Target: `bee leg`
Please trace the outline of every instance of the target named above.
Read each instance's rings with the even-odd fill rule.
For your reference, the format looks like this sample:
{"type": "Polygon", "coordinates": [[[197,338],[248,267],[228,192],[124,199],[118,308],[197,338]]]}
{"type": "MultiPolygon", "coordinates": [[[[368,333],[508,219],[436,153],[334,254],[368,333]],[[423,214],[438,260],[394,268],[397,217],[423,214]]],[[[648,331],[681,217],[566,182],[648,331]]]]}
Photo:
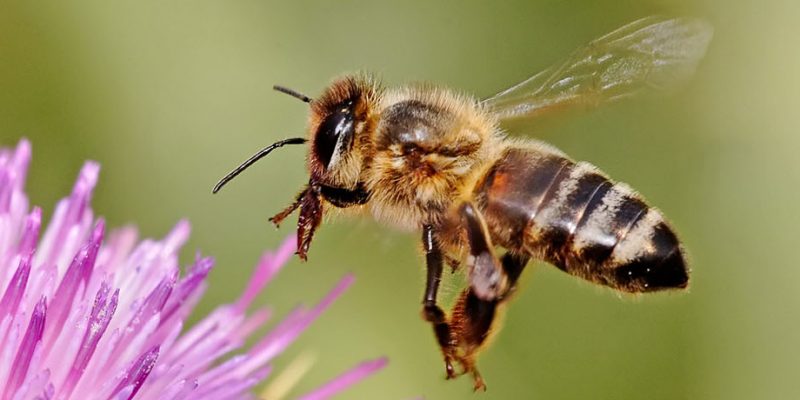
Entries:
{"type": "Polygon", "coordinates": [[[285,218],[292,214],[301,204],[305,195],[310,190],[307,186],[295,198],[294,202],[272,217],[268,219],[272,223],[278,228],[285,218]]]}
{"type": "Polygon", "coordinates": [[[453,345],[456,349],[454,357],[463,368],[464,373],[470,373],[473,377],[475,390],[485,390],[485,383],[477,369],[475,359],[478,352],[485,343],[491,332],[498,305],[508,300],[510,294],[516,286],[516,282],[529,259],[529,256],[506,253],[501,259],[502,270],[508,277],[509,290],[492,300],[484,300],[477,295],[473,288],[469,288],[463,291],[454,307],[449,327],[451,331],[453,345]]]}
{"type": "MultiPolygon", "coordinates": [[[[432,225],[424,225],[422,239],[426,257],[427,271],[426,288],[423,300],[423,318],[431,323],[445,360],[447,378],[451,379],[462,373],[472,374],[475,390],[485,390],[486,386],[476,366],[475,357],[489,335],[498,305],[507,299],[507,295],[514,287],[527,261],[529,257],[506,253],[499,262],[494,257],[486,235],[482,245],[470,246],[472,257],[480,249],[491,256],[505,283],[505,289],[489,300],[479,297],[473,286],[464,290],[455,305],[448,322],[446,314],[437,304],[437,296],[443,270],[444,258],[432,225]],[[455,361],[463,368],[458,374],[453,366],[455,361]]],[[[473,230],[476,219],[472,218],[473,230]]],[[[480,239],[471,238],[470,241],[477,241],[480,239]]],[[[482,232],[487,233],[484,227],[482,232]]]]}
{"type": "Polygon", "coordinates": [[[476,366],[476,355],[488,337],[494,319],[497,306],[502,300],[509,286],[509,281],[500,261],[495,257],[487,229],[479,212],[469,203],[464,203],[459,210],[466,227],[469,252],[469,270],[470,287],[463,291],[455,305],[448,322],[445,315],[436,304],[436,295],[442,271],[442,256],[431,227],[425,226],[423,230],[423,242],[426,251],[428,270],[428,277],[424,302],[425,318],[432,323],[441,348],[444,354],[448,378],[457,376],[452,365],[454,360],[462,367],[458,374],[472,374],[475,390],[486,390],[486,385],[476,366]]]}
{"type": "Polygon", "coordinates": [[[470,373],[473,378],[475,390],[486,390],[486,385],[476,367],[476,359],[477,354],[489,335],[491,327],[499,300],[483,300],[478,297],[473,290],[470,288],[463,291],[453,308],[450,325],[451,333],[456,350],[454,354],[456,359],[463,369],[463,373],[470,373]]]}
{"type": "Polygon", "coordinates": [[[290,214],[299,208],[300,212],[297,224],[297,249],[296,253],[303,261],[307,261],[307,254],[315,232],[321,223],[323,210],[322,206],[319,186],[312,182],[300,193],[297,196],[295,202],[271,218],[270,221],[277,226],[290,214]]]}
{"type": "Polygon", "coordinates": [[[502,299],[506,300],[509,295],[513,294],[518,280],[522,272],[529,261],[531,257],[525,255],[508,252],[503,255],[501,260],[502,267],[508,278],[509,285],[507,291],[503,294],[502,299]]]}
{"type": "Polygon", "coordinates": [[[425,320],[431,323],[438,343],[444,355],[447,378],[450,379],[456,376],[452,363],[453,359],[452,355],[453,349],[450,332],[450,328],[444,311],[437,304],[437,294],[441,279],[443,267],[443,256],[439,244],[434,235],[434,228],[430,225],[424,225],[422,239],[426,258],[427,272],[425,294],[424,294],[422,315],[425,320]]]}
{"type": "Polygon", "coordinates": [[[323,210],[318,190],[313,187],[306,192],[300,205],[300,214],[298,218],[297,227],[298,242],[296,254],[305,262],[307,259],[307,254],[315,232],[321,223],[323,210]]]}
{"type": "Polygon", "coordinates": [[[467,233],[469,253],[468,261],[470,286],[473,292],[480,298],[487,301],[495,300],[502,296],[508,291],[509,285],[508,277],[494,253],[488,230],[481,214],[472,204],[467,202],[460,207],[460,213],[464,221],[467,233]]]}

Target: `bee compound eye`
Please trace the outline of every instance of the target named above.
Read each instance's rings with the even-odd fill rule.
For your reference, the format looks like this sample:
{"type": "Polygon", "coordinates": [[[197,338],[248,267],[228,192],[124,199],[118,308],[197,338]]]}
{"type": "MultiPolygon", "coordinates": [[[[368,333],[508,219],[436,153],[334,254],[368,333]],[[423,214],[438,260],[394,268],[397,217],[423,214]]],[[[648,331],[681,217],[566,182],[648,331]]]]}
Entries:
{"type": "Polygon", "coordinates": [[[346,149],[350,142],[353,134],[354,129],[353,102],[350,101],[334,108],[333,112],[328,115],[319,126],[316,133],[313,147],[316,158],[327,168],[331,166],[337,155],[346,149]]]}

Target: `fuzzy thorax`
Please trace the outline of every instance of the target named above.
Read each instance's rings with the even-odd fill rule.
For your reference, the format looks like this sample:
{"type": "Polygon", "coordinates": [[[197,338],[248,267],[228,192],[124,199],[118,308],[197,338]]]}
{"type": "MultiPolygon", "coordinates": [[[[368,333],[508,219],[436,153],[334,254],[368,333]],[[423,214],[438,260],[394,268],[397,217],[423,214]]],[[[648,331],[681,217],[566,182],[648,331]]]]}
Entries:
{"type": "Polygon", "coordinates": [[[366,182],[372,193],[371,208],[376,219],[403,229],[417,229],[424,224],[439,224],[453,203],[470,197],[474,183],[496,156],[501,142],[495,122],[474,99],[444,89],[424,87],[405,87],[389,91],[382,96],[378,108],[381,113],[373,134],[374,152],[366,182]]]}

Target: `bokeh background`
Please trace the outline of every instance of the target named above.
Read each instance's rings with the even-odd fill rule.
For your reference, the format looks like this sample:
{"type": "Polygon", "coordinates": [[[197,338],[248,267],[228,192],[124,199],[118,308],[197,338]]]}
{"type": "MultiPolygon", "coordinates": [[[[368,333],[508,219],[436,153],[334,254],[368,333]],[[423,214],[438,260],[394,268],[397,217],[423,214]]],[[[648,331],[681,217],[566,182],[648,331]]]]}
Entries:
{"type": "MultiPolygon", "coordinates": [[[[195,230],[183,256],[187,262],[198,249],[218,260],[202,310],[235,298],[263,249],[276,246],[291,230],[292,223],[277,231],[265,220],[288,203],[305,180],[303,147],[284,148],[243,175],[218,196],[209,194],[214,181],[263,145],[304,131],[307,106],[270,89],[277,82],[315,96],[335,75],[358,70],[375,71],[389,84],[426,80],[487,96],[568,55],[577,46],[636,19],[657,13],[706,17],[717,29],[708,55],[689,86],[668,96],[650,96],[597,109],[543,118],[523,132],[551,142],[577,159],[590,160],[615,178],[630,183],[669,216],[682,237],[694,264],[690,293],[650,295],[633,300],[579,281],[543,264],[527,269],[521,290],[505,316],[505,326],[479,361],[490,390],[473,396],[469,378],[445,382],[442,362],[429,327],[418,316],[424,276],[417,235],[394,232],[366,219],[332,221],[320,230],[307,263],[293,261],[261,298],[283,314],[299,301],[316,301],[347,270],[356,273],[357,283],[280,361],[280,366],[306,351],[319,361],[293,394],[304,392],[361,360],[387,354],[390,367],[341,397],[357,399],[402,399],[422,395],[429,399],[547,399],[800,399],[800,269],[797,265],[800,126],[800,4],[794,1],[620,1],[408,2],[392,5],[364,2],[173,1],[101,2],[10,1],[0,4],[0,143],[8,147],[25,135],[34,143],[34,160],[27,187],[33,201],[49,214],[55,201],[67,193],[84,158],[99,160],[103,168],[94,206],[114,226],[136,223],[144,236],[163,236],[180,217],[190,218],[195,230]]],[[[446,288],[445,298],[452,298],[459,288],[457,279],[446,288]]]]}

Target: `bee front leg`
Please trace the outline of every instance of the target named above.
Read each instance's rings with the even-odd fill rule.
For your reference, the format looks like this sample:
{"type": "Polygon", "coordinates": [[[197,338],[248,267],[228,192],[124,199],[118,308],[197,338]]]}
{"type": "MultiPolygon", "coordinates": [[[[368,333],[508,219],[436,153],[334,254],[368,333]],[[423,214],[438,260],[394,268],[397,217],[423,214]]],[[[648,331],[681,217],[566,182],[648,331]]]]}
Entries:
{"type": "Polygon", "coordinates": [[[300,208],[300,214],[297,224],[297,249],[296,253],[303,261],[307,261],[307,254],[315,232],[321,223],[323,210],[320,198],[320,187],[312,181],[304,190],[297,195],[296,200],[282,211],[269,219],[277,227],[287,217],[296,210],[300,208]]]}

